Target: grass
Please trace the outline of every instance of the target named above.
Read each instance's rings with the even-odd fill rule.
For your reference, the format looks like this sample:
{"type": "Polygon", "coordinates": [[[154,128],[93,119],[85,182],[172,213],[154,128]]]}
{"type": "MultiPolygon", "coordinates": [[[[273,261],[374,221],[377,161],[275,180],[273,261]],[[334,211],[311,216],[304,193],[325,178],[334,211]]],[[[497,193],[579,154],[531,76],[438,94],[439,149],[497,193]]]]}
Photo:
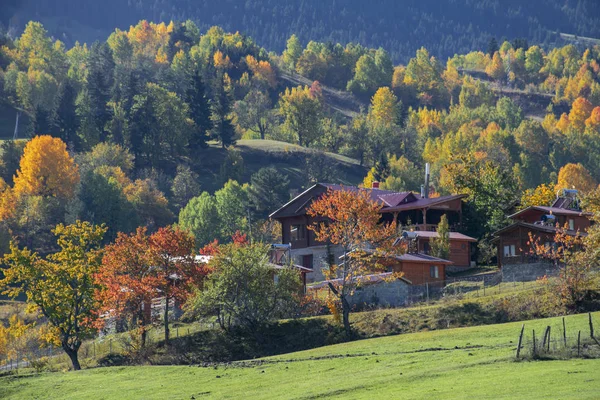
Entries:
{"type": "MultiPolygon", "coordinates": [[[[293,144],[271,140],[260,140],[239,140],[234,148],[240,152],[243,159],[244,169],[240,181],[245,183],[250,181],[250,177],[261,168],[271,166],[289,177],[291,188],[299,190],[306,189],[306,161],[312,150],[293,144]]],[[[201,189],[212,192],[221,188],[224,182],[220,174],[221,167],[226,157],[226,151],[216,144],[212,142],[208,148],[200,151],[194,157],[194,161],[197,166],[197,171],[200,176],[201,189]]],[[[360,166],[357,160],[333,153],[324,153],[332,168],[335,178],[335,182],[347,185],[359,185],[367,173],[366,167],[360,166]]]]}
{"type": "MultiPolygon", "coordinates": [[[[600,363],[599,359],[578,359],[547,361],[514,361],[514,354],[521,322],[495,325],[425,332],[358,341],[247,362],[201,367],[174,366],[156,367],[151,366],[99,368],[76,372],[35,374],[21,377],[9,376],[0,378],[0,399],[122,399],[277,398],[300,399],[333,398],[369,399],[374,398],[409,398],[413,399],[448,398],[597,398],[600,387],[600,377],[597,373],[600,363]]],[[[551,325],[553,332],[560,332],[561,318],[527,321],[525,330],[541,332],[544,326],[551,325]]],[[[587,314],[566,317],[567,331],[587,333],[587,314]]],[[[595,321],[600,320],[600,313],[594,313],[595,321]]]]}

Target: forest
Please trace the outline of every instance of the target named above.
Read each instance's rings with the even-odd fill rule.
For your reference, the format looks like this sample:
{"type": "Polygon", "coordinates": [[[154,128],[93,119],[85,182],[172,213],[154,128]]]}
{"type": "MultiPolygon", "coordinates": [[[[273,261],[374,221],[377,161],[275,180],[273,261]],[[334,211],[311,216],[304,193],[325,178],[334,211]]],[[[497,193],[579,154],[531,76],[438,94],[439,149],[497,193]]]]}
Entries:
{"type": "Polygon", "coordinates": [[[584,193],[595,189],[600,178],[600,46],[580,47],[571,44],[547,50],[521,39],[501,42],[491,39],[483,49],[440,60],[422,46],[406,64],[395,64],[389,52],[352,43],[344,45],[312,41],[304,47],[296,35],[290,35],[281,54],[266,51],[249,36],[213,27],[204,32],[193,22],[150,23],[144,20],[126,30],[116,29],[106,40],[87,44],[78,42],[70,47],[51,37],[41,23],[31,22],[16,40],[4,35],[0,52],[0,99],[11,131],[16,113],[20,115],[19,140],[4,140],[0,160],[2,245],[6,249],[11,236],[42,253],[55,249],[50,231],[58,224],[84,220],[109,226],[103,240],[110,243],[119,232],[130,233],[141,225],[151,232],[174,223],[192,233],[199,248],[216,239],[225,243],[237,234],[246,234],[256,241],[276,241],[279,230],[266,216],[290,199],[290,194],[319,181],[338,181],[339,175],[331,164],[332,156],[355,160],[365,187],[378,180],[384,189],[419,191],[425,163],[432,164],[432,194],[466,193],[468,197],[464,231],[487,242],[486,237],[506,223],[504,209],[516,204],[547,204],[554,198],[556,188],[576,188],[584,193]],[[273,168],[265,150],[261,167],[248,172],[237,140],[256,144],[281,143],[284,155],[294,146],[307,149],[302,178],[291,177],[285,168],[273,168]],[[343,110],[331,103],[332,95],[351,98],[360,105],[357,111],[343,110]],[[217,154],[221,156],[217,171],[207,169],[207,160],[217,154]],[[292,84],[300,76],[311,85],[292,84]]]}
{"type": "Polygon", "coordinates": [[[240,31],[251,36],[262,46],[272,51],[280,52],[284,49],[286,40],[291,34],[296,34],[304,45],[312,40],[346,44],[353,42],[369,47],[384,47],[395,63],[406,63],[422,45],[432,54],[442,61],[456,54],[484,48],[493,36],[500,41],[524,37],[532,43],[546,47],[560,43],[559,32],[589,37],[600,37],[600,4],[594,0],[541,0],[527,1],[511,0],[397,1],[385,0],[367,4],[358,0],[317,1],[313,0],[298,0],[282,2],[275,0],[223,1],[159,0],[155,1],[141,0],[130,1],[108,0],[101,2],[90,0],[51,0],[42,2],[33,0],[4,0],[0,6],[0,23],[19,34],[29,20],[38,20],[44,24],[52,36],[72,45],[77,41],[90,43],[96,40],[103,40],[115,27],[126,29],[143,19],[161,22],[192,19],[203,32],[215,24],[230,32],[240,31]]]}

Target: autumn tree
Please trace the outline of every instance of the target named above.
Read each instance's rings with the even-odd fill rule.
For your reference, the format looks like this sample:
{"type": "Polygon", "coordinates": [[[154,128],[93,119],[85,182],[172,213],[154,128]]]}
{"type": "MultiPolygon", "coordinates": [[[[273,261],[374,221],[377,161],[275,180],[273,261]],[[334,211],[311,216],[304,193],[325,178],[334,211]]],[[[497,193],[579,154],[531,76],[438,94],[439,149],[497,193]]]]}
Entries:
{"type": "Polygon", "coordinates": [[[152,273],[156,280],[154,286],[155,293],[160,293],[164,303],[163,318],[165,338],[165,343],[169,344],[169,314],[172,302],[183,304],[193,292],[194,289],[199,287],[205,275],[204,265],[201,265],[195,261],[195,242],[193,236],[186,232],[177,228],[165,227],[160,229],[149,237],[149,250],[151,254],[151,265],[153,269],[152,273]]]}
{"type": "Polygon", "coordinates": [[[572,106],[571,111],[568,116],[569,121],[572,128],[577,131],[582,132],[585,130],[585,121],[589,118],[593,110],[593,106],[586,98],[580,97],[573,102],[572,106]]]}
{"type": "Polygon", "coordinates": [[[285,89],[285,92],[280,95],[279,107],[281,113],[285,119],[285,127],[298,138],[298,143],[302,146],[307,146],[316,141],[320,132],[320,121],[322,117],[322,106],[320,98],[312,93],[308,86],[285,89]]]}
{"type": "Polygon", "coordinates": [[[525,208],[531,206],[550,206],[556,198],[556,194],[552,185],[548,184],[542,184],[537,187],[533,189],[528,189],[524,191],[521,197],[521,208],[525,208]]]}
{"type": "Polygon", "coordinates": [[[74,190],[79,180],[78,168],[73,159],[67,152],[65,143],[60,139],[46,135],[37,136],[26,144],[14,182],[14,190],[17,195],[31,195],[52,196],[62,199],[70,199],[74,194],[74,190]]]}
{"type": "Polygon", "coordinates": [[[338,285],[329,284],[331,291],[341,304],[343,324],[347,334],[351,335],[351,329],[349,317],[351,309],[350,298],[362,283],[365,275],[379,271],[384,268],[379,262],[379,257],[384,256],[390,251],[390,240],[394,238],[396,231],[395,223],[389,224],[380,223],[380,204],[372,200],[367,190],[362,189],[357,191],[343,189],[329,192],[311,204],[307,212],[310,217],[321,219],[328,221],[315,223],[309,227],[314,233],[317,241],[329,243],[340,246],[343,251],[342,262],[338,265],[333,265],[327,273],[327,278],[332,279],[341,278],[338,285]],[[370,250],[365,246],[369,246],[374,250],[370,250]]]}
{"type": "Polygon", "coordinates": [[[598,185],[597,181],[593,178],[588,170],[581,164],[568,163],[559,170],[557,186],[555,186],[555,190],[564,189],[575,189],[585,194],[594,190],[598,185]]]}
{"type": "Polygon", "coordinates": [[[499,52],[495,52],[492,58],[491,62],[486,68],[486,74],[492,79],[497,81],[501,81],[506,78],[506,72],[504,64],[501,56],[499,52]]]}
{"type": "Polygon", "coordinates": [[[293,70],[298,60],[302,54],[302,47],[298,38],[295,34],[292,34],[288,40],[286,49],[283,53],[283,61],[285,65],[289,68],[293,70]]]}
{"type": "Polygon", "coordinates": [[[70,359],[75,370],[81,369],[78,357],[78,352],[82,342],[94,332],[93,321],[97,317],[96,310],[97,304],[94,295],[98,287],[93,277],[100,267],[102,256],[100,247],[106,228],[102,226],[95,226],[87,222],[78,222],[67,226],[60,224],[54,230],[60,250],[43,258],[26,248],[20,250],[16,243],[11,243],[11,252],[5,256],[4,261],[7,266],[3,271],[4,279],[0,281],[0,285],[10,296],[15,297],[24,292],[33,309],[39,310],[50,323],[53,335],[60,343],[63,349],[70,359]]]}

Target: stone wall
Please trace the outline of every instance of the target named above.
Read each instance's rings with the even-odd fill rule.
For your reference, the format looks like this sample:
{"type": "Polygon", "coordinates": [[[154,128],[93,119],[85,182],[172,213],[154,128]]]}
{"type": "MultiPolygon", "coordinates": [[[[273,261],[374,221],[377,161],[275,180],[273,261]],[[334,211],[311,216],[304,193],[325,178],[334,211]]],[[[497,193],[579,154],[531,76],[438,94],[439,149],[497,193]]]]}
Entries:
{"type": "Polygon", "coordinates": [[[552,264],[544,262],[535,262],[537,263],[509,264],[503,265],[501,269],[502,275],[502,280],[506,282],[523,281],[533,281],[545,275],[552,276],[558,274],[558,267],[552,264]]]}
{"type": "MultiPolygon", "coordinates": [[[[293,249],[290,251],[290,255],[295,264],[302,265],[304,255],[313,255],[313,272],[308,274],[307,275],[307,282],[317,282],[325,280],[323,269],[329,269],[328,258],[328,251],[327,246],[313,246],[308,248],[293,249]]],[[[333,255],[335,262],[339,262],[339,257],[343,255],[343,249],[339,246],[330,246],[329,250],[333,255]]]]}
{"type": "Polygon", "coordinates": [[[381,282],[359,287],[350,300],[351,305],[374,307],[372,306],[387,307],[397,307],[406,305],[408,300],[409,290],[409,284],[400,279],[389,282],[381,282]]]}

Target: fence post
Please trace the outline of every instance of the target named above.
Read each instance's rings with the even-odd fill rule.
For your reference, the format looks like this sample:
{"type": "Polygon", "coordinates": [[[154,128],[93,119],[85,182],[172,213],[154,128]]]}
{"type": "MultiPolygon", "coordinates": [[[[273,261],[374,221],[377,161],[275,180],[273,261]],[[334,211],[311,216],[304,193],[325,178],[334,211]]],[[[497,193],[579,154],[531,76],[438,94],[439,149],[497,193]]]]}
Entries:
{"type": "Polygon", "coordinates": [[[579,331],[578,334],[578,357],[582,356],[581,355],[581,349],[580,345],[581,341],[581,331],[579,331]]]}
{"type": "Polygon", "coordinates": [[[532,354],[534,358],[536,355],[536,341],[535,330],[532,330],[533,343],[532,354]]]}
{"type": "Polygon", "coordinates": [[[428,282],[426,282],[426,289],[427,299],[427,303],[429,303],[429,295],[428,282]]]}
{"type": "Polygon", "coordinates": [[[520,332],[518,343],[518,346],[516,356],[516,358],[519,358],[522,342],[523,335],[524,331],[524,323],[520,332]]]}
{"type": "Polygon", "coordinates": [[[589,313],[588,314],[589,318],[590,336],[592,338],[594,338],[594,330],[593,325],[591,312],[589,313]]]}
{"type": "Polygon", "coordinates": [[[567,347],[567,343],[566,330],[565,318],[563,316],[562,320],[563,324],[563,339],[565,348],[567,347]]]}

